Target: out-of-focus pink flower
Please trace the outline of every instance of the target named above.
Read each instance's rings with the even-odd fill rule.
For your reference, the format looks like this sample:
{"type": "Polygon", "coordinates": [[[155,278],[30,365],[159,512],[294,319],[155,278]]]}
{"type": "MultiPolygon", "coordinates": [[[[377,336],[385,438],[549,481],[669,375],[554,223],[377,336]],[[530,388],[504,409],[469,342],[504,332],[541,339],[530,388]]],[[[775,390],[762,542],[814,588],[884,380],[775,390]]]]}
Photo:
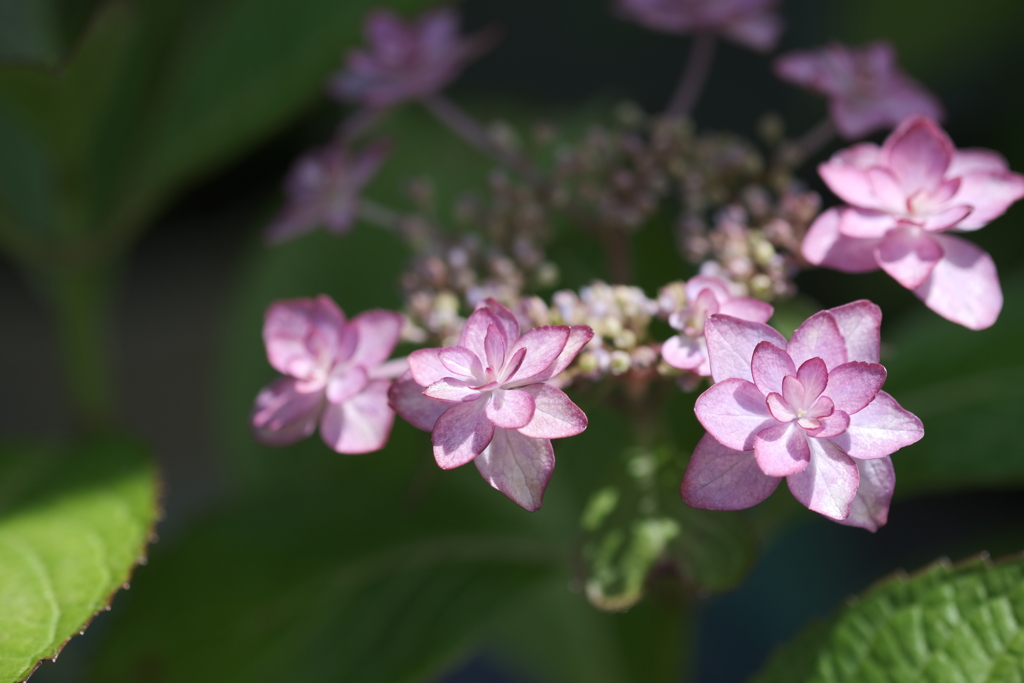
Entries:
{"type": "Polygon", "coordinates": [[[784,28],[783,21],[773,10],[780,0],[617,0],[616,9],[622,16],[653,30],[678,34],[687,34],[706,31],[718,33],[755,51],[766,52],[773,50],[784,28]]]}
{"type": "Polygon", "coordinates": [[[335,235],[347,232],[352,226],[357,216],[362,188],[370,181],[380,167],[388,153],[388,146],[380,142],[357,152],[348,151],[339,142],[330,146],[310,152],[299,158],[292,167],[285,182],[286,205],[266,229],[264,235],[270,243],[279,243],[308,232],[322,225],[335,235]]]}
{"type": "Polygon", "coordinates": [[[397,381],[391,391],[392,407],[415,427],[431,431],[437,465],[447,470],[474,461],[483,478],[526,510],[538,510],[555,464],[550,439],[576,435],[587,427],[587,417],[562,391],[547,383],[564,370],[594,334],[589,326],[551,326],[535,328],[522,335],[514,314],[490,298],[480,304],[466,322],[456,346],[418,350],[409,355],[409,371],[397,381]]]}
{"type": "Polygon", "coordinates": [[[453,9],[442,8],[425,13],[415,21],[407,22],[392,12],[384,10],[375,11],[368,16],[364,26],[368,48],[349,52],[345,67],[328,81],[328,92],[337,99],[376,108],[389,107],[404,101],[426,97],[439,91],[455,79],[467,63],[489,48],[494,41],[493,34],[485,33],[463,39],[459,34],[459,17],[453,9]]]}
{"type": "Polygon", "coordinates": [[[801,248],[809,262],[849,272],[864,272],[881,267],[943,317],[972,329],[991,327],[999,315],[1003,300],[995,265],[989,255],[971,243],[945,233],[952,231],[975,231],[1002,214],[1013,203],[1024,196],[1024,176],[1009,171],[1006,160],[993,151],[978,149],[957,150],[944,131],[930,119],[918,117],[907,120],[880,147],[866,142],[839,152],[819,167],[820,176],[836,194],[852,206],[827,210],[811,226],[801,248]]]}
{"type": "Polygon", "coordinates": [[[263,335],[270,365],[285,375],[258,393],[252,417],[253,430],[258,440],[269,445],[288,445],[309,436],[319,424],[321,437],[329,447],[340,453],[355,454],[379,450],[387,441],[394,419],[387,397],[392,378],[404,371],[407,366],[404,359],[386,362],[399,338],[402,320],[398,313],[381,310],[366,311],[347,322],[343,313],[329,297],[322,295],[311,299],[297,299],[275,302],[266,313],[263,335]]]}
{"type": "Polygon", "coordinates": [[[944,115],[942,105],[935,96],[899,68],[895,49],[889,42],[879,41],[852,49],[837,43],[814,50],[792,52],[778,58],[774,64],[775,73],[782,79],[824,95],[828,98],[831,119],[839,133],[846,139],[857,139],[877,130],[895,127],[911,115],[923,115],[940,121],[944,115]]]}
{"type": "Polygon", "coordinates": [[[718,510],[743,509],[768,498],[784,476],[793,495],[806,507],[842,523],[875,530],[886,522],[895,480],[889,456],[900,448],[918,441],[923,435],[922,423],[881,389],[887,373],[879,363],[881,311],[869,301],[860,301],[815,314],[797,329],[789,342],[767,325],[716,314],[705,323],[714,384],[697,399],[695,413],[708,432],[695,449],[680,489],[684,500],[693,507],[718,510]]]}
{"type": "Polygon", "coordinates": [[[711,372],[704,333],[705,322],[709,316],[719,313],[763,324],[773,315],[773,308],[770,304],[750,297],[733,297],[728,283],[719,278],[711,276],[695,276],[688,281],[685,288],[687,304],[669,316],[669,324],[681,333],[665,341],[661,349],[662,356],[666,363],[680,369],[690,370],[702,376],[710,376],[711,372]]]}

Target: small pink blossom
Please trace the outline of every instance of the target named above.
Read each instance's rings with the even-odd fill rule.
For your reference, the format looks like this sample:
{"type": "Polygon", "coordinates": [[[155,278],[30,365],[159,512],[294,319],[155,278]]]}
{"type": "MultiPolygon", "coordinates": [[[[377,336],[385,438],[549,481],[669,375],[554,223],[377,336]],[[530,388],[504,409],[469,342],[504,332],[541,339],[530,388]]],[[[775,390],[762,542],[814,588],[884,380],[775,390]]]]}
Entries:
{"type": "Polygon", "coordinates": [[[1004,158],[994,152],[981,149],[957,150],[943,130],[930,119],[918,117],[907,120],[886,139],[882,147],[866,142],[841,151],[819,167],[819,172],[828,187],[851,206],[830,209],[817,218],[803,241],[802,252],[809,262],[848,272],[866,272],[880,267],[919,297],[927,306],[947,319],[975,330],[991,326],[1000,314],[1003,298],[995,266],[989,255],[971,243],[946,233],[977,230],[1005,212],[1010,205],[1024,196],[1024,176],[1010,171],[1004,158]]]}
{"type": "Polygon", "coordinates": [[[391,405],[405,419],[418,428],[432,431],[434,456],[439,466],[447,470],[474,461],[483,478],[526,510],[538,510],[555,464],[550,439],[574,436],[587,428],[587,416],[560,390],[548,383],[568,366],[583,346],[594,336],[589,326],[551,326],[535,328],[520,336],[519,323],[509,310],[490,298],[480,304],[466,322],[456,346],[418,350],[409,355],[409,371],[398,380],[391,391],[391,405]]]}
{"type": "Polygon", "coordinates": [[[704,325],[708,317],[719,313],[763,324],[773,315],[773,308],[770,304],[750,297],[733,297],[729,289],[729,284],[720,278],[709,276],[695,276],[686,283],[686,305],[669,316],[669,324],[681,333],[665,341],[661,349],[662,356],[666,363],[680,369],[690,370],[702,376],[710,376],[711,372],[704,333],[704,325]]]}
{"type": "Polygon", "coordinates": [[[775,48],[784,27],[782,19],[772,11],[780,0],[617,0],[616,9],[622,16],[653,30],[670,33],[685,34],[708,31],[720,34],[755,51],[767,52],[775,48]]]}
{"type": "Polygon", "coordinates": [[[405,359],[385,362],[398,341],[402,320],[398,313],[381,310],[366,311],[347,322],[343,313],[329,297],[321,295],[313,299],[297,299],[275,302],[266,313],[263,335],[270,364],[284,375],[260,392],[255,401],[252,423],[256,438],[267,445],[288,445],[309,436],[319,426],[323,441],[337,452],[349,454],[367,453],[381,449],[387,441],[394,419],[387,397],[391,378],[405,371],[405,359]]]}
{"type": "Polygon", "coordinates": [[[362,188],[370,181],[382,164],[388,152],[388,145],[377,143],[357,152],[351,152],[337,142],[329,146],[306,154],[298,159],[289,172],[285,183],[286,205],[265,231],[265,238],[272,243],[279,243],[303,234],[323,224],[331,233],[340,234],[348,231],[356,221],[362,188]]]}
{"type": "Polygon", "coordinates": [[[774,64],[776,74],[783,79],[828,97],[830,116],[835,127],[844,138],[857,139],[877,130],[895,127],[909,116],[924,115],[940,121],[944,111],[938,99],[899,68],[895,48],[888,42],[878,41],[853,49],[837,43],[814,50],[792,52],[778,58],[774,64]]]}
{"type": "Polygon", "coordinates": [[[348,54],[345,68],[328,82],[328,92],[341,101],[357,102],[369,107],[384,108],[406,101],[425,97],[438,92],[455,79],[466,64],[486,50],[494,40],[491,34],[482,34],[466,39],[460,38],[458,14],[452,9],[442,8],[425,13],[416,21],[406,22],[393,12],[383,10],[375,11],[368,16],[364,26],[368,49],[354,50],[348,54]]]}
{"type": "Polygon", "coordinates": [[[789,343],[770,326],[721,315],[711,316],[705,326],[714,384],[697,399],[695,413],[708,432],[694,451],[680,490],[685,502],[694,507],[718,510],[743,509],[768,498],[784,476],[791,491],[801,504],[836,521],[873,530],[885,524],[895,480],[889,455],[923,437],[922,423],[881,389],[887,374],[879,360],[881,310],[876,305],[864,300],[814,314],[795,331],[789,343]]]}

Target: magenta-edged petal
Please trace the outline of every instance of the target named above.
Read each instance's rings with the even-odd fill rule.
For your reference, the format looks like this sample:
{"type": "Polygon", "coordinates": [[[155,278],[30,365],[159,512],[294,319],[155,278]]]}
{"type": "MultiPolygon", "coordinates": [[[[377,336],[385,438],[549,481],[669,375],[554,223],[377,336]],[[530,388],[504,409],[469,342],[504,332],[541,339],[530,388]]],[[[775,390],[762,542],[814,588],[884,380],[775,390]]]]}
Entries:
{"type": "Polygon", "coordinates": [[[889,231],[876,248],[876,257],[881,268],[906,288],[913,289],[921,285],[927,278],[943,254],[941,246],[933,236],[915,227],[900,227],[889,231]]]}
{"type": "Polygon", "coordinates": [[[570,335],[570,328],[566,326],[547,326],[532,329],[518,339],[509,352],[509,356],[514,357],[519,350],[526,349],[526,354],[516,370],[509,364],[503,373],[503,383],[512,384],[531,382],[548,370],[563,351],[570,335]]]}
{"type": "Polygon", "coordinates": [[[777,392],[771,392],[766,399],[766,404],[771,415],[774,419],[781,423],[787,423],[791,422],[797,418],[797,414],[791,405],[777,392]]]}
{"type": "Polygon", "coordinates": [[[708,318],[705,324],[705,334],[712,377],[717,382],[732,378],[738,378],[752,382],[751,361],[755,347],[762,341],[767,341],[782,349],[787,349],[786,340],[781,334],[766,324],[747,321],[724,315],[715,315],[708,318]]]}
{"type": "Polygon", "coordinates": [[[763,429],[777,423],[768,411],[765,398],[753,383],[745,380],[733,378],[714,384],[697,399],[694,409],[698,419],[708,432],[726,447],[738,450],[752,450],[756,435],[763,429]]]}
{"type": "Polygon", "coordinates": [[[687,280],[685,286],[685,292],[687,301],[696,301],[702,292],[706,290],[710,291],[716,301],[727,301],[731,299],[732,295],[727,283],[720,278],[714,276],[704,275],[697,275],[687,280]]]}
{"type": "MultiPolygon", "coordinates": [[[[867,171],[874,195],[877,199],[876,204],[865,208],[878,209],[890,214],[901,214],[907,209],[907,199],[910,193],[903,187],[901,183],[889,169],[882,167],[874,167],[867,171]]],[[[844,229],[843,232],[852,236],[860,236],[865,237],[878,235],[853,235],[844,229]]]]}
{"type": "MultiPolygon", "coordinates": [[[[458,346],[464,347],[475,356],[482,359],[486,357],[485,342],[488,328],[492,326],[501,332],[505,329],[503,324],[493,311],[485,307],[479,306],[469,317],[461,330],[458,346]]],[[[512,340],[507,338],[506,346],[510,345],[512,340]]]]}
{"type": "Polygon", "coordinates": [[[594,337],[594,331],[587,325],[577,325],[569,328],[569,335],[563,350],[551,365],[547,369],[534,377],[534,381],[540,382],[554,377],[563,372],[572,362],[580,351],[594,337]]]}
{"type": "Polygon", "coordinates": [[[328,367],[338,353],[341,336],[346,324],[344,314],[328,296],[321,295],[313,299],[294,299],[275,302],[267,310],[264,321],[263,336],[269,362],[276,369],[284,374],[304,379],[319,368],[328,367]]]}
{"type": "Polygon", "coordinates": [[[519,429],[525,427],[533,418],[535,411],[535,403],[533,397],[530,393],[520,389],[504,390],[499,389],[492,392],[486,408],[486,416],[498,427],[506,429],[519,429]]]}
{"type": "Polygon", "coordinates": [[[448,402],[459,402],[474,401],[481,397],[481,391],[476,388],[476,381],[447,377],[439,380],[422,391],[423,395],[432,399],[448,402]]]}
{"type": "Polygon", "coordinates": [[[890,395],[883,391],[879,391],[875,399],[859,412],[850,415],[850,425],[845,433],[831,439],[851,457],[861,459],[871,459],[885,457],[903,447],[919,441],[924,435],[923,425],[916,416],[902,408],[890,395]]]}
{"type": "Polygon", "coordinates": [[[389,404],[400,416],[415,427],[424,431],[432,431],[438,418],[443,413],[451,407],[451,403],[436,400],[423,396],[423,388],[412,377],[411,373],[407,372],[392,384],[388,394],[389,404]]]}
{"type": "Polygon", "coordinates": [[[696,446],[686,469],[680,492],[685,503],[694,508],[713,510],[736,510],[749,508],[768,498],[777,487],[782,478],[766,476],[758,466],[752,450],[741,451],[727,448],[714,439],[710,434],[706,434],[696,446]]]}
{"type": "Polygon", "coordinates": [[[504,366],[505,356],[507,348],[506,342],[507,338],[505,334],[498,332],[497,328],[491,327],[485,337],[485,361],[487,367],[492,368],[496,371],[504,366]]]}
{"type": "Polygon", "coordinates": [[[488,298],[478,304],[477,309],[485,308],[493,314],[500,324],[500,328],[505,338],[506,344],[506,348],[520,336],[520,325],[514,314],[506,307],[492,298],[488,298]]]}
{"type": "MultiPolygon", "coordinates": [[[[671,337],[662,344],[661,350],[662,358],[670,365],[680,369],[698,371],[703,366],[708,366],[707,349],[706,343],[703,336],[696,338],[681,334],[671,337]]],[[[706,376],[710,371],[708,367],[708,372],[698,373],[706,376]]]]}
{"type": "Polygon", "coordinates": [[[873,532],[886,524],[889,509],[895,486],[895,472],[890,457],[871,460],[857,460],[859,474],[859,488],[850,508],[850,514],[845,520],[836,520],[845,525],[860,527],[873,532]]]}
{"type": "Polygon", "coordinates": [[[784,402],[793,411],[803,408],[806,401],[806,397],[804,388],[801,382],[795,376],[788,376],[783,379],[781,396],[784,402]]]}
{"type": "Polygon", "coordinates": [[[251,419],[252,430],[255,438],[263,444],[277,446],[288,445],[307,437],[314,432],[324,403],[323,391],[303,393],[296,390],[297,380],[289,377],[281,377],[260,391],[256,398],[251,419]]]}
{"type": "Polygon", "coordinates": [[[814,357],[802,363],[797,372],[796,376],[803,388],[804,398],[804,406],[810,406],[821,394],[825,389],[829,380],[829,374],[824,360],[819,357],[814,357]]]}
{"type": "Polygon", "coordinates": [[[1024,197],[1024,175],[1011,172],[1004,168],[997,171],[973,171],[962,176],[960,189],[955,198],[956,203],[970,205],[974,209],[971,215],[960,221],[956,226],[958,230],[974,230],[982,227],[1005,212],[1010,205],[1024,197]]]}
{"type": "Polygon", "coordinates": [[[736,297],[727,300],[720,304],[719,313],[754,322],[766,323],[772,316],[774,311],[772,306],[766,302],[750,297],[736,297]]]}
{"type": "MultiPolygon", "coordinates": [[[[834,410],[830,414],[817,418],[819,427],[807,431],[808,436],[816,438],[830,438],[844,433],[848,428],[850,424],[850,415],[844,411],[840,410],[834,410]]],[[[828,398],[823,398],[818,400],[831,402],[828,398]]]]}
{"type": "Polygon", "coordinates": [[[845,340],[841,334],[835,321],[827,311],[821,311],[808,318],[793,334],[787,349],[795,364],[801,365],[809,359],[817,357],[822,359],[829,370],[847,361],[845,340]]]}
{"type": "Polygon", "coordinates": [[[346,454],[356,454],[367,453],[379,450],[386,444],[394,421],[395,412],[390,408],[388,401],[388,391],[391,383],[385,380],[376,380],[369,383],[362,392],[341,403],[327,405],[321,420],[320,433],[325,443],[335,451],[346,454]]]}
{"type": "Polygon", "coordinates": [[[755,347],[751,362],[751,371],[754,383],[763,395],[768,395],[773,392],[780,392],[782,388],[783,378],[787,376],[795,376],[797,371],[792,359],[787,352],[768,342],[761,342],[755,347]]]}
{"type": "Polygon", "coordinates": [[[845,341],[848,361],[860,361],[874,363],[879,362],[880,344],[880,329],[882,314],[880,307],[867,300],[860,300],[825,311],[831,315],[845,341]]]}
{"type": "Polygon", "coordinates": [[[370,310],[357,315],[350,321],[349,326],[357,331],[357,342],[352,354],[348,359],[349,363],[362,365],[368,369],[372,368],[384,362],[391,354],[399,338],[403,320],[401,315],[392,311],[378,310],[370,310]]]}
{"type": "Polygon", "coordinates": [[[883,158],[887,157],[888,164],[908,195],[912,194],[920,190],[931,190],[939,185],[954,156],[955,148],[948,136],[934,121],[925,117],[915,117],[904,122],[887,139],[883,145],[883,158]]]}
{"type": "Polygon", "coordinates": [[[880,148],[872,143],[862,143],[836,153],[830,160],[819,165],[818,170],[820,176],[832,192],[850,205],[866,208],[876,208],[877,200],[867,170],[877,164],[880,148]]]}
{"type": "Polygon", "coordinates": [[[926,230],[932,232],[938,232],[957,227],[973,213],[973,207],[969,205],[953,205],[924,217],[923,221],[921,221],[921,227],[926,230]]]}
{"type": "Polygon", "coordinates": [[[811,263],[850,273],[870,272],[878,268],[873,251],[879,239],[866,239],[849,237],[840,233],[839,226],[842,219],[842,210],[833,207],[820,214],[812,224],[804,238],[801,248],[802,255],[811,263]]]}
{"type": "Polygon", "coordinates": [[[891,229],[897,225],[898,221],[891,213],[869,209],[864,209],[856,207],[847,207],[841,211],[838,229],[841,234],[851,238],[866,239],[880,239],[891,229]]]}
{"type": "Polygon", "coordinates": [[[482,399],[477,401],[455,404],[443,413],[436,422],[432,434],[433,449],[436,462],[442,469],[450,469],[461,466],[479,455],[489,445],[494,433],[494,425],[487,417],[485,412],[488,401],[482,399]]]}
{"type": "Polygon", "coordinates": [[[514,502],[530,512],[541,508],[544,492],[552,475],[555,463],[553,449],[550,440],[528,437],[516,431],[498,428],[488,446],[474,461],[482,477],[493,487],[503,493],[514,502]]]}
{"type": "Polygon", "coordinates": [[[545,384],[534,384],[524,387],[522,391],[529,393],[534,399],[535,409],[531,421],[519,430],[523,435],[535,438],[549,439],[569,437],[583,432],[588,424],[587,417],[580,408],[573,403],[565,393],[560,390],[545,384]]]}
{"type": "Polygon", "coordinates": [[[810,451],[804,431],[794,423],[768,427],[757,434],[754,445],[755,459],[762,472],[773,477],[781,477],[791,475],[801,471],[807,466],[810,458],[810,451]]]}
{"type": "Polygon", "coordinates": [[[855,497],[859,482],[859,471],[855,462],[838,447],[827,439],[808,438],[808,443],[811,453],[811,458],[807,467],[800,472],[787,478],[787,483],[795,498],[802,504],[812,510],[835,520],[842,520],[849,516],[852,502],[855,497]]]}
{"type": "Polygon", "coordinates": [[[451,376],[451,371],[446,368],[441,361],[439,354],[442,349],[438,348],[428,348],[414,351],[408,357],[409,370],[413,379],[424,388],[444,378],[451,376]]]}
{"type": "Polygon", "coordinates": [[[448,376],[475,381],[476,384],[484,383],[484,370],[479,358],[466,348],[459,346],[441,348],[438,353],[438,357],[441,363],[448,372],[448,376]]]}
{"type": "Polygon", "coordinates": [[[328,377],[326,388],[326,397],[330,403],[340,403],[363,391],[369,382],[368,372],[361,366],[356,366],[345,369],[340,365],[328,377]]]}
{"type": "Polygon", "coordinates": [[[832,399],[837,409],[853,414],[861,410],[874,400],[886,379],[886,369],[877,363],[849,362],[835,368],[828,374],[828,383],[823,394],[832,399]]]}
{"type": "Polygon", "coordinates": [[[744,14],[722,28],[723,35],[737,43],[758,52],[767,53],[775,48],[785,27],[785,23],[781,17],[771,12],[762,12],[754,14],[744,14]]]}
{"type": "Polygon", "coordinates": [[[822,420],[832,415],[835,411],[834,403],[830,398],[823,396],[819,396],[815,402],[805,412],[805,417],[817,421],[822,420]]]}
{"type": "Polygon", "coordinates": [[[913,293],[934,311],[949,320],[974,330],[984,329],[994,324],[1002,308],[1003,298],[995,266],[990,256],[978,247],[962,239],[943,234],[935,236],[943,248],[944,256],[935,266],[929,278],[913,293]]]}

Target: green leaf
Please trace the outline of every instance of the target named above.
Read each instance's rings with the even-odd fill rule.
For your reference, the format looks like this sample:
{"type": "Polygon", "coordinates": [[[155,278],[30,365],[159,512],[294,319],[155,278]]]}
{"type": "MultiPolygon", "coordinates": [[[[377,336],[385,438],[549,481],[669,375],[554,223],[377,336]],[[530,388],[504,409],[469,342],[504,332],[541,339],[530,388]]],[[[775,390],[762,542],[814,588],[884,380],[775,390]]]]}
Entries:
{"type": "Polygon", "coordinates": [[[0,5],[0,62],[23,64],[55,66],[74,42],[96,4],[96,0],[4,0],[0,5]]]}
{"type": "Polygon", "coordinates": [[[97,612],[108,606],[114,593],[127,581],[134,565],[141,560],[158,513],[156,475],[147,453],[135,444],[105,439],[67,452],[50,448],[6,446],[0,449],[0,682],[21,681],[30,675],[41,659],[55,658],[67,640],[84,629],[97,612]]]}
{"type": "Polygon", "coordinates": [[[1021,681],[1024,672],[1024,558],[1019,556],[994,564],[982,557],[954,566],[942,561],[912,576],[900,575],[887,579],[847,605],[830,622],[817,625],[775,654],[754,683],[823,683],[953,681],[968,683],[997,683],[1021,681]]]}

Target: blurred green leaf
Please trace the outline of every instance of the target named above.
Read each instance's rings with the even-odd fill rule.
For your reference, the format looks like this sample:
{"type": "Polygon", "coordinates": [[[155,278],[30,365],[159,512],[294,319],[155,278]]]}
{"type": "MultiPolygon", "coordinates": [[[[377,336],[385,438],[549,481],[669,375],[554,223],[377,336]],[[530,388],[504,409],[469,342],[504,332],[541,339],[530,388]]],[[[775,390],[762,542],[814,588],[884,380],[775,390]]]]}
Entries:
{"type": "Polygon", "coordinates": [[[67,452],[52,448],[6,446],[0,449],[0,681],[9,682],[25,680],[42,659],[55,658],[67,640],[84,629],[97,612],[107,606],[142,556],[157,515],[157,481],[149,456],[141,447],[123,441],[101,440],[67,452]]]}
{"type": "Polygon", "coordinates": [[[994,564],[981,557],[956,566],[942,561],[912,576],[900,575],[887,579],[848,604],[830,622],[814,626],[790,644],[777,651],[754,683],[799,683],[961,681],[998,683],[1021,680],[1024,662],[1024,560],[1019,556],[994,564]]]}
{"type": "Polygon", "coordinates": [[[0,4],[0,63],[36,64],[51,67],[55,66],[71,47],[86,23],[98,0],[3,0],[0,4]]]}

